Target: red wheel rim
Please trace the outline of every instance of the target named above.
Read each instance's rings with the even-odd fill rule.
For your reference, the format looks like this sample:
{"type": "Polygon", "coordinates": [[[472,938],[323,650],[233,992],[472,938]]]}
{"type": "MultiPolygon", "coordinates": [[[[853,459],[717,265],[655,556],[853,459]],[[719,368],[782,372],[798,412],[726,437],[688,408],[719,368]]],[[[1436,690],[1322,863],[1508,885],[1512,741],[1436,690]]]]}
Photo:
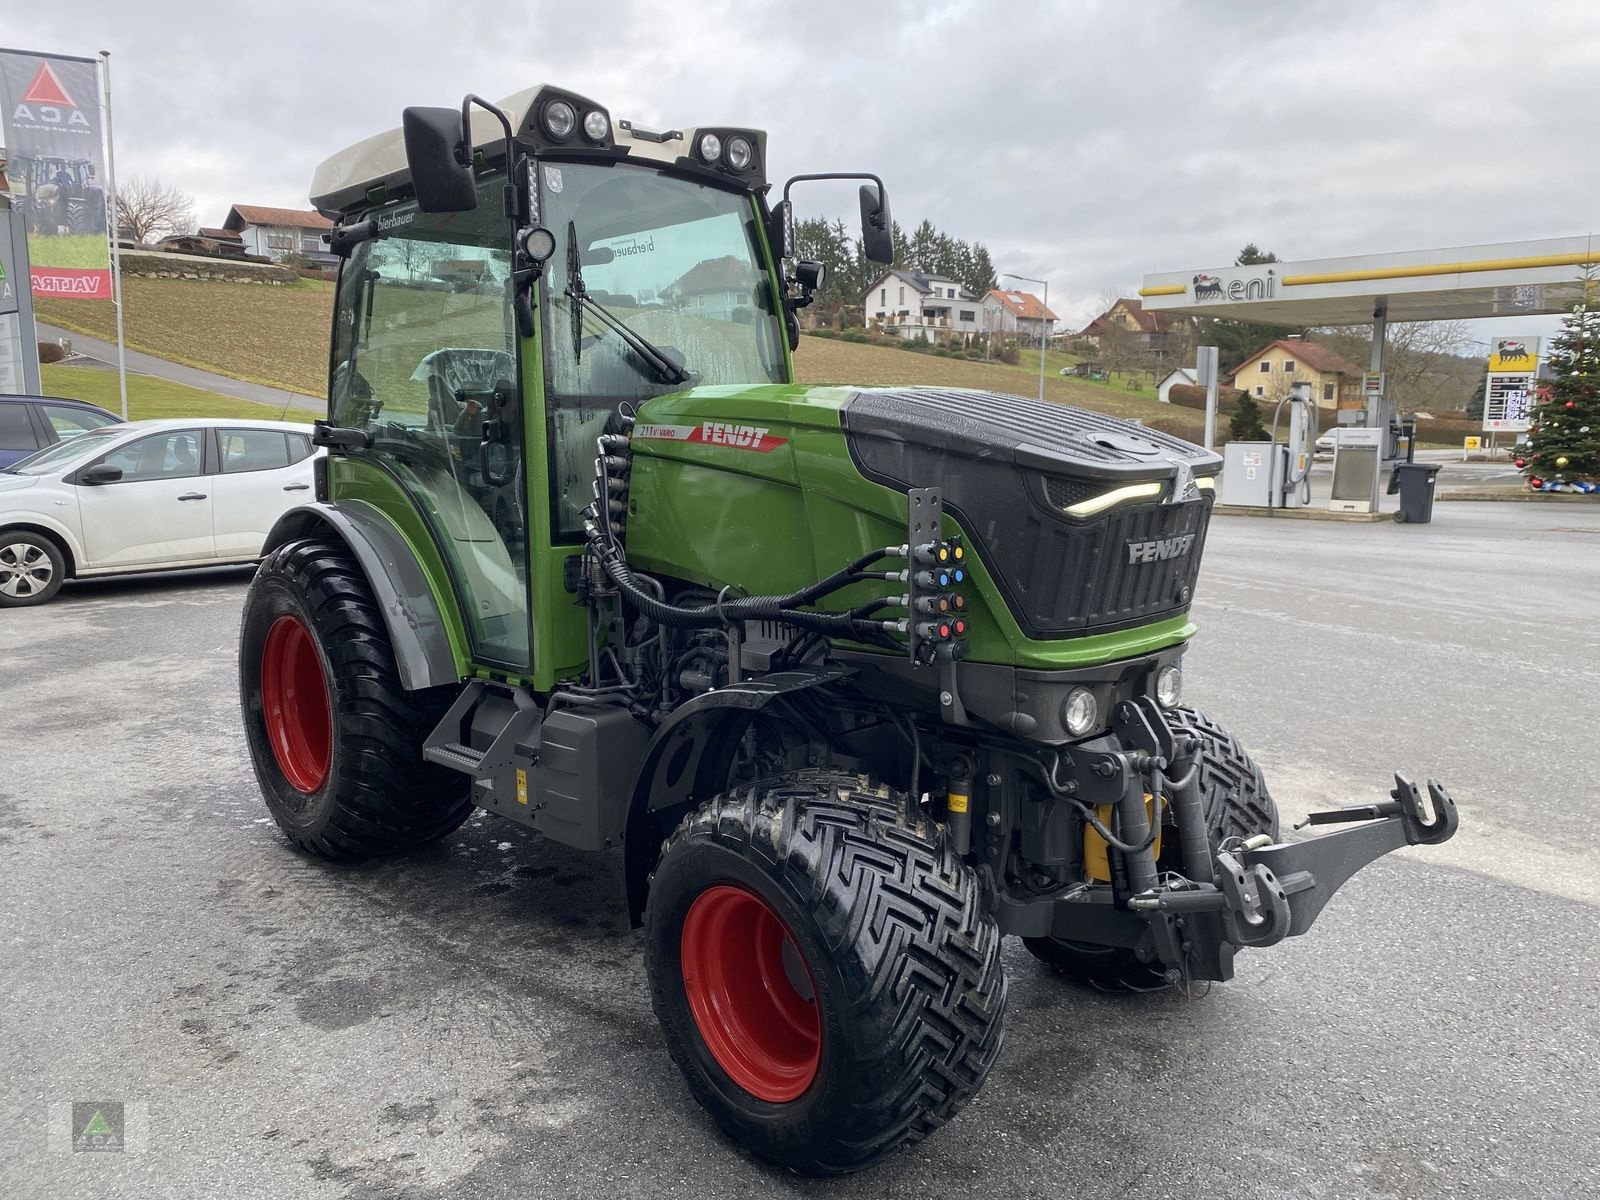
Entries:
{"type": "Polygon", "coordinates": [[[681,937],[681,960],[686,997],[695,1023],[715,1061],[734,1082],[758,1099],[776,1104],[791,1101],[803,1094],[815,1078],[821,1058],[821,1024],[810,970],[782,919],[766,901],[742,887],[717,884],[698,896],[686,914],[681,937]]]}
{"type": "Polygon", "coordinates": [[[280,616],[269,628],[262,652],[261,683],[264,719],[269,742],[280,770],[292,786],[303,793],[314,793],[327,778],[331,757],[332,725],[325,675],[311,633],[301,619],[292,615],[280,616]]]}

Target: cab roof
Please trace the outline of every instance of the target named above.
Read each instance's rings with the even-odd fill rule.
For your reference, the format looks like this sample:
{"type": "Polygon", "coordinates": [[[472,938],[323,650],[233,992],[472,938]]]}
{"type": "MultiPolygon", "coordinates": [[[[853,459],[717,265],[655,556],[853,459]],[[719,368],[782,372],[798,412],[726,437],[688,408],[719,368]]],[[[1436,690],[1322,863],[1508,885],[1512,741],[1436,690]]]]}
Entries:
{"type": "MultiPolygon", "coordinates": [[[[569,91],[548,85],[536,85],[499,100],[496,105],[507,114],[520,144],[554,156],[577,155],[613,159],[642,160],[683,167],[759,190],[765,187],[765,132],[741,127],[707,126],[658,132],[636,127],[626,120],[616,121],[605,107],[569,91]],[[597,110],[606,115],[610,131],[603,145],[594,145],[578,135],[559,143],[550,138],[539,121],[546,105],[561,99],[573,104],[580,124],[587,113],[597,110]],[[715,132],[724,139],[733,132],[745,135],[756,146],[752,168],[740,174],[707,166],[693,155],[702,133],[715,132]]],[[[362,140],[327,158],[315,169],[310,188],[310,202],[330,219],[369,202],[380,189],[391,199],[395,191],[408,189],[410,182],[402,130],[395,128],[362,140]]],[[[496,118],[476,105],[471,111],[472,147],[491,160],[499,158],[505,132],[496,118]]]]}

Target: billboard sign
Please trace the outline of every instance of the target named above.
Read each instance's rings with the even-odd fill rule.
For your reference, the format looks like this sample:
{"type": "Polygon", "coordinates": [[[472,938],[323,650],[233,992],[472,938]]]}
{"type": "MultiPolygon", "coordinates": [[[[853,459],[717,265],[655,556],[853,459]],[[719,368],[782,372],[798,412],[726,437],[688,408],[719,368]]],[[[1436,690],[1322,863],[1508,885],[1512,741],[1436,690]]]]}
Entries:
{"type": "Polygon", "coordinates": [[[0,122],[15,205],[26,221],[31,262],[31,290],[35,296],[109,300],[112,294],[105,186],[106,175],[99,79],[94,59],[0,49],[0,122]]]}

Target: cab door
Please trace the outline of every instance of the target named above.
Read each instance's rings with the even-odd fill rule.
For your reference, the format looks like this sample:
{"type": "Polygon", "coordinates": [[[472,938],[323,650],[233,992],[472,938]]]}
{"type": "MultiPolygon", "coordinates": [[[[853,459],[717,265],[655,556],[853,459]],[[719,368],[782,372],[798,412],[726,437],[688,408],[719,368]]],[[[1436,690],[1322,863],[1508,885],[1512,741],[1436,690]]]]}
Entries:
{"type": "MultiPolygon", "coordinates": [[[[405,205],[386,213],[386,233],[360,244],[342,267],[336,309],[331,399],[334,424],[368,431],[370,447],[349,453],[401,484],[443,558],[476,661],[522,674],[532,669],[527,532],[527,485],[517,327],[510,304],[512,264],[497,182],[480,190],[480,207],[464,214],[422,214],[405,205]]],[[[411,514],[396,514],[397,522],[408,524],[411,514]]]]}
{"type": "Polygon", "coordinates": [[[131,441],[95,461],[121,469],[123,475],[114,482],[77,485],[86,561],[82,565],[89,570],[125,568],[191,563],[202,565],[215,559],[210,476],[204,475],[205,431],[196,428],[160,431],[131,441]]]}

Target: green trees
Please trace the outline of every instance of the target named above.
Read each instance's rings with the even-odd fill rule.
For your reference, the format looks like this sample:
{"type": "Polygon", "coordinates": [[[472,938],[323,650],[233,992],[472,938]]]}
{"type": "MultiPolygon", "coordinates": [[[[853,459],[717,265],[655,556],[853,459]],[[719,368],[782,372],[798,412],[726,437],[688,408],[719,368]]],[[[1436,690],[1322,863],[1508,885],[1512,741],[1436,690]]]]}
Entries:
{"type": "Polygon", "coordinates": [[[1600,483],[1600,310],[1592,293],[1589,298],[1576,304],[1564,321],[1562,330],[1552,341],[1549,354],[1551,377],[1548,398],[1535,409],[1524,458],[1524,473],[1533,479],[1563,483],[1600,483]]]}
{"type": "Polygon", "coordinates": [[[1255,399],[1247,394],[1241,394],[1236,402],[1234,414],[1230,420],[1229,427],[1230,441],[1264,441],[1268,439],[1268,433],[1262,422],[1260,409],[1255,399]]]}
{"type": "MultiPolygon", "coordinates": [[[[866,288],[882,273],[882,266],[866,260],[845,221],[814,217],[797,221],[795,229],[798,257],[823,262],[827,275],[816,301],[818,314],[831,318],[844,307],[859,304],[866,288]]],[[[897,221],[893,227],[896,255],[894,266],[906,270],[918,269],[957,280],[965,289],[980,297],[997,285],[996,271],[985,245],[954,238],[923,219],[908,236],[897,221]]]]}

